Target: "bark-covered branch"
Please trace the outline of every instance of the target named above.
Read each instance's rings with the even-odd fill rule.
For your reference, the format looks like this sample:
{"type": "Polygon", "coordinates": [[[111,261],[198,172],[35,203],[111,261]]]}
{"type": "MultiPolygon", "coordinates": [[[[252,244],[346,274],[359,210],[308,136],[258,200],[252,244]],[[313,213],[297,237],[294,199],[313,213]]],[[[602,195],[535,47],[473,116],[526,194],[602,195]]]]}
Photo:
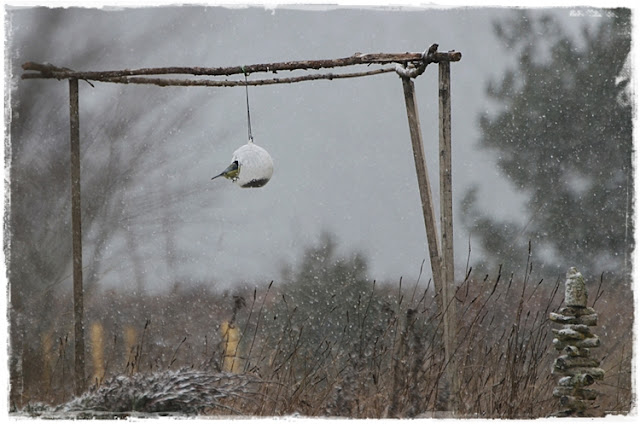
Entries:
{"type": "MultiPolygon", "coordinates": [[[[162,86],[201,86],[216,87],[253,86],[294,83],[306,81],[319,80],[327,80],[351,78],[375,75],[392,72],[394,72],[395,68],[382,68],[380,69],[361,72],[337,74],[333,73],[321,74],[311,74],[302,76],[285,78],[278,78],[255,80],[224,80],[202,79],[197,80],[189,79],[163,78],[137,77],[139,76],[127,77],[118,77],[94,79],[95,81],[111,83],[132,84],[148,84],[162,86]]],[[[42,78],[35,74],[23,75],[23,79],[42,78]]]]}
{"type": "MultiPolygon", "coordinates": [[[[166,75],[227,76],[241,74],[246,75],[254,73],[302,70],[313,70],[360,65],[381,65],[395,63],[407,67],[424,69],[429,63],[436,63],[442,61],[459,61],[462,53],[456,52],[436,52],[437,45],[433,44],[427,53],[385,53],[365,54],[357,53],[349,57],[334,59],[293,61],[226,67],[180,67],[146,68],[105,71],[77,71],[52,65],[27,62],[22,65],[23,70],[28,71],[22,75],[22,79],[78,79],[119,83],[144,83],[160,85],[229,86],[244,85],[244,82],[228,81],[194,80],[170,79],[164,80],[158,79],[130,78],[135,76],[166,75]]],[[[390,68],[384,68],[379,70],[339,74],[312,74],[298,77],[266,79],[250,81],[248,85],[259,85],[289,83],[309,80],[347,78],[366,76],[397,70],[390,68]]]]}

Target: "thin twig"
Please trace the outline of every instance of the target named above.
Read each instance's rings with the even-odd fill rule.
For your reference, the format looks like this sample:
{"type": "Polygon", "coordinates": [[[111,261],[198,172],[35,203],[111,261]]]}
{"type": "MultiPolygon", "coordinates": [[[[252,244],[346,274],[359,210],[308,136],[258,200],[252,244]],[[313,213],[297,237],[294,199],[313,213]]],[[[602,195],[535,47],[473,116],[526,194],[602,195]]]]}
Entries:
{"type": "Polygon", "coordinates": [[[604,290],[601,290],[602,284],[603,284],[603,280],[604,272],[602,272],[600,277],[600,281],[597,289],[596,292],[595,298],[592,304],[592,308],[596,306],[595,305],[598,300],[602,295],[604,292],[604,290]]]}
{"type": "Polygon", "coordinates": [[[186,335],[178,345],[174,351],[172,357],[168,366],[169,369],[177,359],[176,356],[179,349],[187,339],[187,337],[186,335]]]}

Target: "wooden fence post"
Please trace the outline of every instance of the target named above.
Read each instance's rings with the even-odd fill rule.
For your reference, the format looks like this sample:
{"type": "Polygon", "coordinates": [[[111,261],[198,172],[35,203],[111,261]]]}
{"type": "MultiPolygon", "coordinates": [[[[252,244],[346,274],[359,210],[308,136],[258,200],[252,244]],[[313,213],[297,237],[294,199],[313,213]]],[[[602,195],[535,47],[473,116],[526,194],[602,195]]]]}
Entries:
{"type": "Polygon", "coordinates": [[[220,327],[223,341],[223,359],[222,370],[227,372],[236,373],[240,372],[242,368],[241,360],[239,356],[238,346],[240,339],[239,330],[233,322],[224,321],[220,327]]]}
{"type": "Polygon", "coordinates": [[[71,190],[72,212],[72,233],[73,267],[74,314],[75,362],[74,366],[75,376],[75,395],[81,394],[85,388],[85,349],[83,315],[83,289],[82,266],[82,246],[81,213],[80,172],[79,122],[79,106],[78,79],[69,79],[70,103],[70,142],[71,164],[71,190]]]}
{"type": "MultiPolygon", "coordinates": [[[[441,271],[441,256],[437,230],[435,220],[435,216],[428,173],[425,160],[424,150],[416,99],[414,85],[413,81],[408,77],[402,77],[403,87],[408,120],[420,195],[427,238],[428,247],[435,290],[437,294],[442,292],[441,271]]],[[[440,308],[440,313],[444,310],[440,308]]]]}
{"type": "Polygon", "coordinates": [[[455,285],[453,243],[452,157],[451,130],[450,61],[440,61],[439,66],[439,122],[440,190],[441,246],[442,250],[441,265],[442,302],[444,315],[443,319],[445,352],[449,385],[449,411],[458,411],[459,384],[455,358],[456,334],[457,330],[456,319],[455,285]]]}
{"type": "Polygon", "coordinates": [[[446,375],[449,393],[448,410],[453,412],[457,411],[457,399],[459,392],[456,364],[454,357],[456,328],[456,306],[453,298],[455,290],[453,253],[452,187],[451,168],[451,114],[450,91],[450,67],[448,61],[442,61],[439,68],[439,113],[440,177],[441,240],[438,235],[428,173],[425,160],[423,144],[413,81],[407,76],[402,77],[406,108],[422,207],[435,290],[440,296],[438,308],[443,317],[443,342],[445,350],[446,375]]]}
{"type": "Polygon", "coordinates": [[[133,374],[136,367],[137,361],[137,356],[135,352],[138,335],[136,330],[134,326],[129,325],[125,325],[123,330],[124,348],[124,352],[125,368],[127,369],[131,368],[130,374],[133,374]]]}
{"type": "Polygon", "coordinates": [[[91,381],[97,388],[103,381],[105,376],[104,347],[104,330],[103,325],[99,322],[93,322],[90,327],[91,354],[92,358],[92,366],[93,372],[91,381]]]}

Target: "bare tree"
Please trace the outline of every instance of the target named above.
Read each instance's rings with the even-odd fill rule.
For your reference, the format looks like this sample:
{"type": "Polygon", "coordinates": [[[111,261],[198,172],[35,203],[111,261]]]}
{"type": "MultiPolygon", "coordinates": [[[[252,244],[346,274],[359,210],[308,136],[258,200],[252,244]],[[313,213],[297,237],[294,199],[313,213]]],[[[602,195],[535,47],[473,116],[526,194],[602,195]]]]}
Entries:
{"type": "MultiPolygon", "coordinates": [[[[89,67],[108,46],[107,37],[92,37],[79,51],[65,51],[64,45],[55,43],[56,37],[73,22],[76,11],[59,9],[10,10],[9,17],[9,59],[11,94],[9,136],[6,144],[9,185],[6,211],[5,246],[10,293],[11,377],[13,383],[23,378],[22,351],[37,350],[41,332],[53,328],[54,323],[70,323],[70,311],[54,309],[55,293],[70,283],[71,249],[68,91],[65,84],[54,81],[20,81],[20,65],[29,60],[55,58],[63,65],[81,68],[89,67]],[[27,21],[31,31],[15,31],[16,27],[24,27],[27,21]]],[[[95,292],[104,272],[120,265],[126,257],[144,260],[141,245],[146,244],[145,232],[152,229],[165,232],[168,241],[189,218],[181,218],[182,205],[187,201],[206,208],[214,200],[213,185],[202,197],[202,188],[166,186],[163,182],[148,190],[139,190],[150,174],[157,175],[172,167],[175,151],[170,152],[160,147],[172,141],[170,134],[192,124],[190,111],[178,108],[157,116],[157,112],[178,97],[170,89],[90,85],[80,80],[80,120],[84,289],[86,297],[95,292]],[[113,241],[129,237],[124,246],[113,241]]],[[[194,102],[202,102],[206,90],[185,94],[194,102]]],[[[144,282],[133,273],[138,285],[144,282]]],[[[153,261],[163,261],[167,258],[153,257],[153,261]]],[[[12,389],[21,387],[12,383],[12,389]]]]}

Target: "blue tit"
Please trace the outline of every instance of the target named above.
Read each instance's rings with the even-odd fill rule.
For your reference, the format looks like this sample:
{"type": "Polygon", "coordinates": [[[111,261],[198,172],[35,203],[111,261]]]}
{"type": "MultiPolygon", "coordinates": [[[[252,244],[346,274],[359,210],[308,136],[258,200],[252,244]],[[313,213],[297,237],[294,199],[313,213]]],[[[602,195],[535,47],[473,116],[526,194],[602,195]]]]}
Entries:
{"type": "Polygon", "coordinates": [[[233,180],[236,179],[239,173],[239,168],[238,161],[232,161],[234,162],[230,165],[223,171],[219,174],[213,177],[212,176],[212,180],[219,177],[224,176],[225,178],[233,180]]]}
{"type": "Polygon", "coordinates": [[[223,171],[219,174],[212,178],[213,179],[223,176],[243,188],[261,187],[267,184],[273,173],[273,160],[266,150],[250,141],[235,151],[231,160],[232,163],[223,171]]]}

